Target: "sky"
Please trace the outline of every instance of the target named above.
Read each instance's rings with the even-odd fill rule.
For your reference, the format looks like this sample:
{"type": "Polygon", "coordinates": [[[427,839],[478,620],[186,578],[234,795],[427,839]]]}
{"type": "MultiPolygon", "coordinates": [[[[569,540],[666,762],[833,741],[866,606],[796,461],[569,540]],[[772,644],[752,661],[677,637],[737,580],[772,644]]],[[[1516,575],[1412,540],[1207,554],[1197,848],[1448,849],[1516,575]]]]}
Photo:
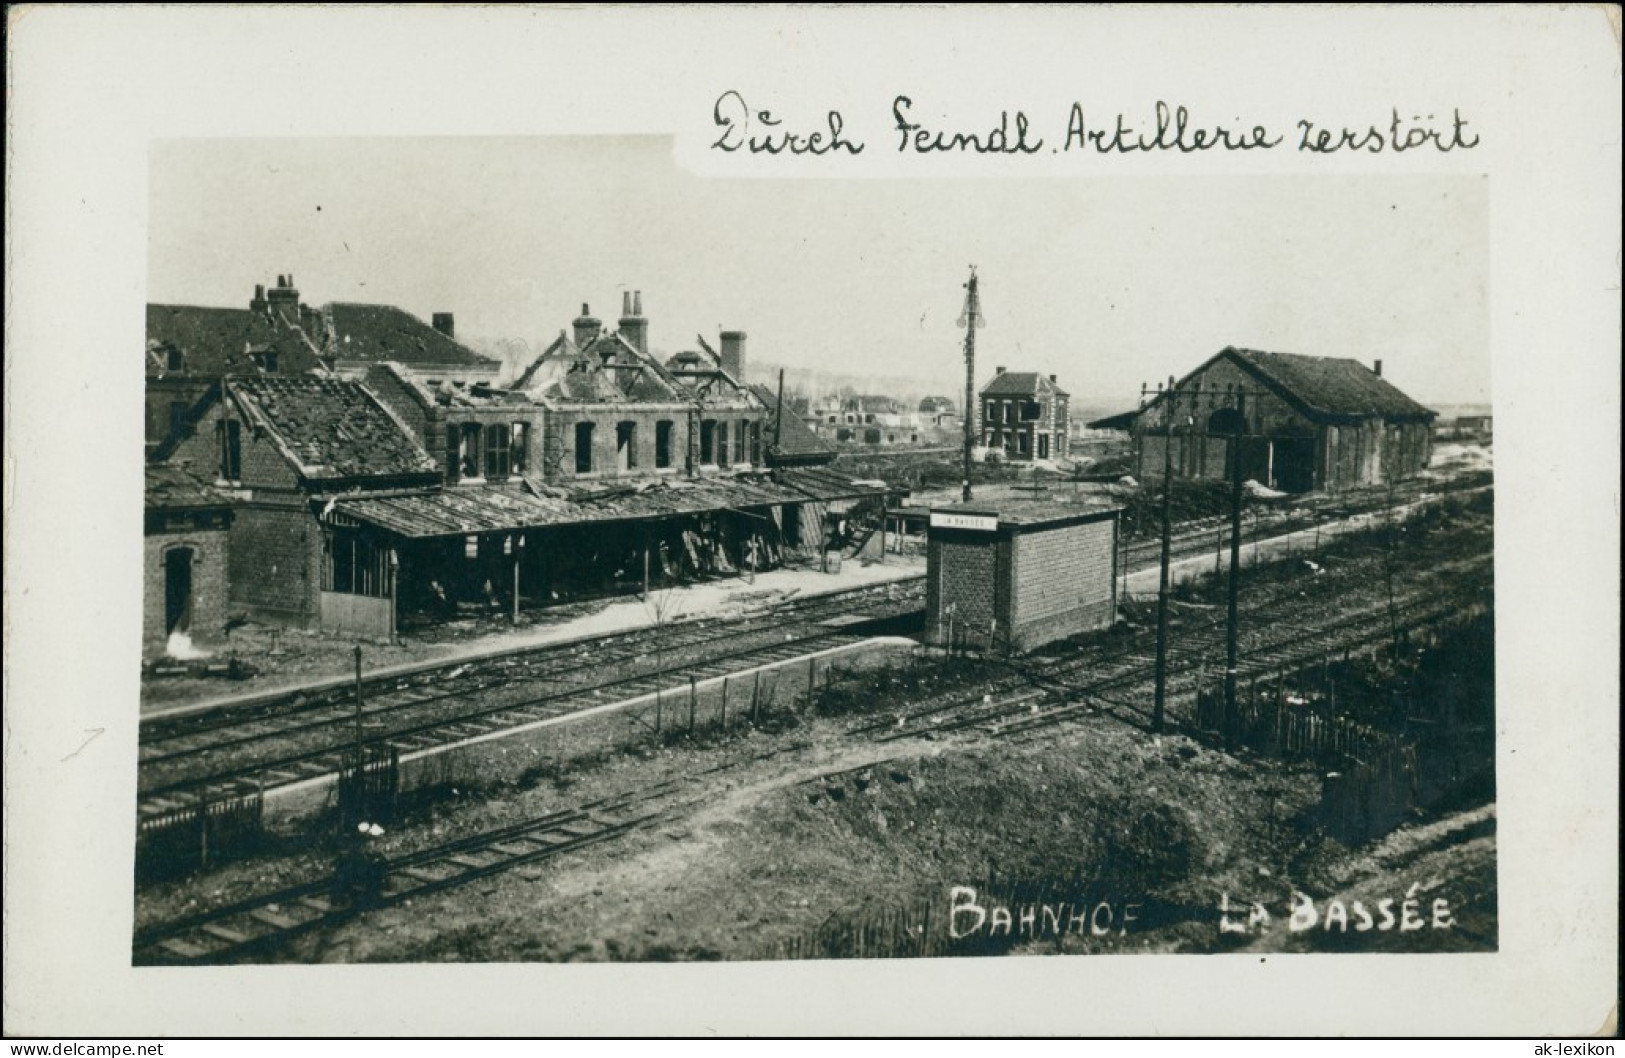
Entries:
{"type": "Polygon", "coordinates": [[[977,266],[987,326],[976,335],[979,380],[998,367],[1053,373],[1083,406],[1131,405],[1142,384],[1187,372],[1226,345],[1384,362],[1384,376],[1424,403],[1489,401],[1488,182],[1483,176],[1352,176],[858,179],[703,179],[677,167],[669,137],[638,137],[211,139],[157,141],[150,156],[149,302],[246,307],[254,286],[291,273],[305,302],[362,301],[396,304],[420,316],[454,311],[459,335],[549,341],[587,304],[612,327],[625,290],[640,290],[653,349],[670,354],[727,328],[748,331],[750,360],[845,373],[912,377],[950,394],[963,387],[961,311],[969,265],[977,266]]]}

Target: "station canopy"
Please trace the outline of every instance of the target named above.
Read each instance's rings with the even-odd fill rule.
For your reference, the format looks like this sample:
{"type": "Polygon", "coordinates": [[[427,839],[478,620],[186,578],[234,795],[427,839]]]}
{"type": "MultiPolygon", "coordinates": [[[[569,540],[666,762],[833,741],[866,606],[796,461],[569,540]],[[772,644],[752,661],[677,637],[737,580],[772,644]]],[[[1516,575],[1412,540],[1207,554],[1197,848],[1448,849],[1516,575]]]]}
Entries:
{"type": "Polygon", "coordinates": [[[704,513],[899,495],[903,491],[878,480],[861,480],[824,468],[806,468],[765,474],[742,474],[713,478],[651,478],[563,487],[530,481],[397,494],[334,499],[324,515],[331,520],[366,524],[402,537],[417,539],[591,524],[651,520],[704,513]]]}

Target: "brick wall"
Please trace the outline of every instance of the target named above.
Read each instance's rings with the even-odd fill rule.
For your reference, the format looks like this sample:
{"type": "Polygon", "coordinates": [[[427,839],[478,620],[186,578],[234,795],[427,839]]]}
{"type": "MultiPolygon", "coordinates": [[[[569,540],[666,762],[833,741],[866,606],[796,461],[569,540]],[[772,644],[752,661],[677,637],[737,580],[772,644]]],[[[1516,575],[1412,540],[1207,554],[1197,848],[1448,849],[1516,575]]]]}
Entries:
{"type": "Polygon", "coordinates": [[[950,618],[949,607],[955,608],[951,618],[956,628],[968,628],[984,637],[1001,612],[998,581],[999,551],[1008,549],[1008,542],[999,540],[994,534],[947,534],[938,532],[929,539],[927,597],[928,634],[933,642],[946,642],[950,618]]]}
{"type": "MultiPolygon", "coordinates": [[[[309,627],[318,619],[322,537],[306,496],[300,491],[298,475],[268,436],[256,434],[244,424],[241,436],[241,477],[232,493],[234,514],[224,558],[226,608],[232,613],[243,613],[258,619],[309,627]]],[[[170,461],[189,463],[204,480],[217,480],[221,469],[217,424],[228,417],[227,406],[216,401],[201,415],[194,431],[176,447],[170,461]]],[[[163,606],[161,595],[158,601],[160,622],[163,606]]]]}
{"type": "MultiPolygon", "coordinates": [[[[243,488],[269,487],[274,488],[291,488],[297,484],[298,476],[278,447],[266,435],[258,434],[243,422],[240,438],[241,475],[240,482],[243,488]]],[[[218,425],[229,417],[224,404],[217,400],[201,413],[192,431],[177,445],[168,462],[188,463],[197,475],[207,481],[219,481],[221,471],[221,454],[218,425]]]]}
{"type": "Polygon", "coordinates": [[[145,448],[150,452],[169,437],[172,404],[183,404],[192,409],[204,397],[215,383],[207,379],[185,378],[147,378],[145,389],[145,448]]]}
{"type": "Polygon", "coordinates": [[[238,506],[231,530],[229,575],[231,608],[259,619],[307,627],[319,620],[322,532],[304,498],[299,495],[256,495],[254,501],[238,506]]]}
{"type": "Polygon", "coordinates": [[[1011,557],[1010,648],[1020,651],[1030,650],[1047,642],[1110,624],[1115,617],[1114,580],[1115,521],[1106,520],[1056,528],[1031,530],[1014,537],[1011,557]]]}
{"type": "Polygon", "coordinates": [[[178,548],[189,548],[192,552],[191,570],[192,606],[190,633],[195,644],[206,647],[222,643],[227,609],[227,577],[228,533],[225,529],[177,529],[146,535],[144,549],[144,588],[143,655],[149,657],[163,654],[167,642],[166,615],[167,584],[166,579],[167,554],[178,548]]]}

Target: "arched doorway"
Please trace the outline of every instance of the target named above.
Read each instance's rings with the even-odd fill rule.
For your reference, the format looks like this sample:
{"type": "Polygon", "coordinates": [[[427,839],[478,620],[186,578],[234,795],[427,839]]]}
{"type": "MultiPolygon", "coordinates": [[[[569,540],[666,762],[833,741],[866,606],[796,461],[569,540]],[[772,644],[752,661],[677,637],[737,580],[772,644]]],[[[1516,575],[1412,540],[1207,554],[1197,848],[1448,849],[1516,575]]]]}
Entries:
{"type": "Polygon", "coordinates": [[[164,553],[165,576],[165,635],[189,632],[192,615],[193,574],[194,551],[191,547],[174,547],[164,553]]]}

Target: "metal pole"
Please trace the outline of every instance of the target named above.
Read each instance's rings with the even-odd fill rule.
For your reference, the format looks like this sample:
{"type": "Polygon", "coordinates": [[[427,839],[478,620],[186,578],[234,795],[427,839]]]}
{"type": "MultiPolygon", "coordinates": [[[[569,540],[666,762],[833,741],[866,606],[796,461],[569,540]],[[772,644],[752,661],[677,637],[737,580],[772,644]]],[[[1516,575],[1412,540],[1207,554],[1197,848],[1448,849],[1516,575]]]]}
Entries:
{"type": "Polygon", "coordinates": [[[1152,724],[1153,730],[1160,733],[1164,725],[1167,667],[1168,610],[1170,578],[1172,453],[1177,402],[1174,393],[1175,380],[1170,376],[1167,403],[1164,413],[1167,430],[1164,447],[1161,541],[1157,634],[1155,666],[1155,688],[1152,724]]]}
{"type": "MultiPolygon", "coordinates": [[[[1231,512],[1230,565],[1227,592],[1227,641],[1223,735],[1226,748],[1230,743],[1230,729],[1235,716],[1238,657],[1238,600],[1241,545],[1242,501],[1242,480],[1241,447],[1245,420],[1242,416],[1229,442],[1229,450],[1232,489],[1231,512]]],[[[1244,397],[1237,395],[1238,412],[1243,416],[1244,397]]]]}
{"type": "Polygon", "coordinates": [[[357,756],[358,768],[360,760],[360,753],[363,741],[363,705],[362,682],[362,647],[358,644],[353,648],[354,658],[355,679],[354,700],[354,740],[357,756]]]}
{"type": "Polygon", "coordinates": [[[782,367],[779,372],[777,402],[774,426],[774,449],[776,453],[781,449],[782,423],[784,411],[784,371],[782,367]]]}

